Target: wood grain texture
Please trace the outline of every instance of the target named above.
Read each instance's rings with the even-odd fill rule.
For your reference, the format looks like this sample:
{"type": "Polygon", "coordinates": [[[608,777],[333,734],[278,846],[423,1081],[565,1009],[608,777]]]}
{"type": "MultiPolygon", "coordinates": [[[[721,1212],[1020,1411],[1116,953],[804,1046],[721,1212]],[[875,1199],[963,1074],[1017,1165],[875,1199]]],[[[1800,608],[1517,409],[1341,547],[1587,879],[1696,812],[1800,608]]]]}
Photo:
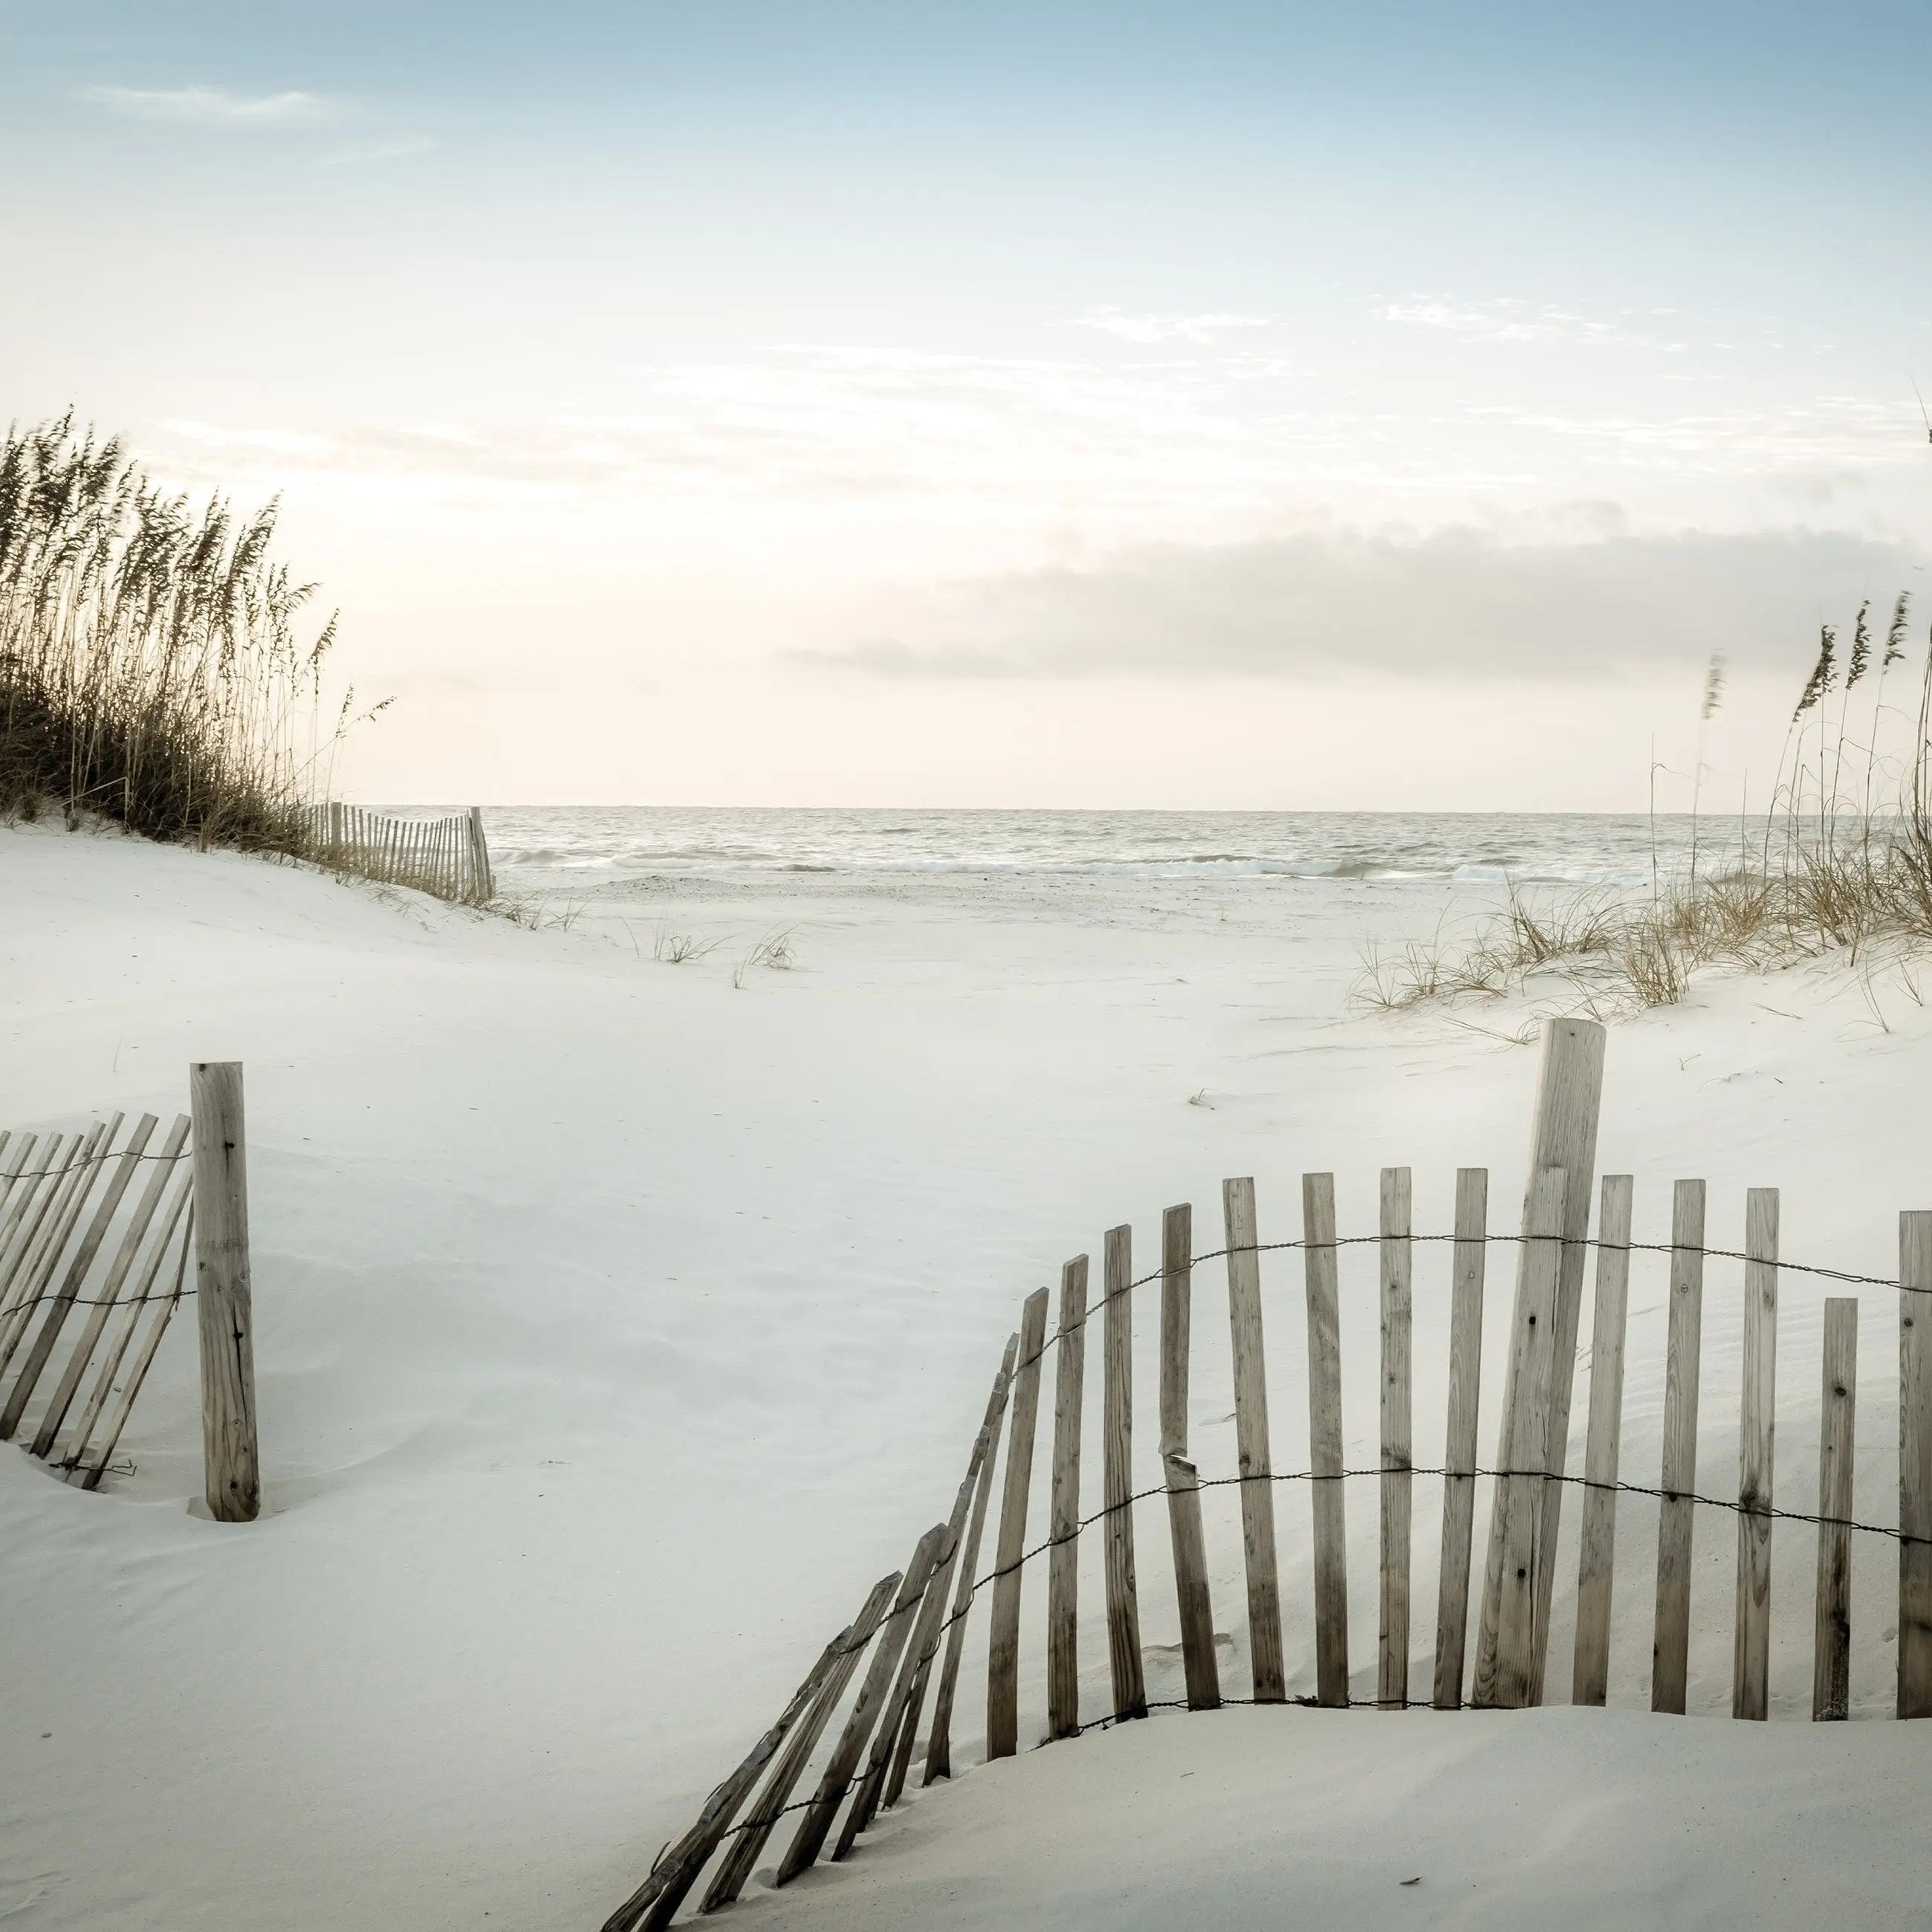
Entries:
{"type": "Polygon", "coordinates": [[[1050,1511],[1052,1546],[1049,1551],[1048,1616],[1048,1700],[1049,1737],[1058,1740],[1078,1736],[1078,1567],[1080,1512],[1080,1451],[1083,1419],[1088,1259],[1083,1254],[1064,1264],[1060,1292],[1050,1511]]]}
{"type": "Polygon", "coordinates": [[[1744,1324],[1742,1349],[1736,1598],[1734,1624],[1732,1714],[1735,1719],[1761,1721],[1767,1718],[1770,1626],[1778,1301],[1779,1197],[1776,1190],[1750,1190],[1747,1196],[1744,1324]]]}
{"type": "Polygon", "coordinates": [[[246,1174],[246,1144],[242,1065],[230,1063],[196,1063],[190,1070],[195,1191],[196,1272],[201,1361],[206,1496],[209,1512],[218,1522],[253,1521],[260,1510],[260,1472],[252,1346],[252,1295],[246,1174]]]}
{"type": "Polygon", "coordinates": [[[1252,1178],[1224,1180],[1223,1200],[1238,1471],[1240,1475],[1252,1693],[1257,1702],[1282,1702],[1287,1694],[1281,1623],[1256,1196],[1252,1178]]]}
{"type": "Polygon", "coordinates": [[[56,1182],[36,1213],[27,1240],[20,1249],[4,1304],[0,1305],[0,1377],[4,1375],[35,1310],[39,1306],[90,1193],[102,1174],[104,1151],[118,1132],[123,1117],[117,1113],[106,1123],[96,1124],[76,1143],[70,1143],[69,1156],[56,1182]]]}
{"type": "Polygon", "coordinates": [[[1674,1190],[1660,1486],[1665,1493],[1660,1506],[1651,1706],[1654,1712],[1682,1714],[1686,1694],[1694,1514],[1701,1334],[1706,1190],[1702,1180],[1678,1180],[1674,1190]]]}
{"type": "Polygon", "coordinates": [[[1316,1647],[1318,1700],[1323,1706],[1342,1708],[1348,1702],[1348,1594],[1337,1256],[1333,1175],[1327,1173],[1304,1174],[1302,1183],[1310,1450],[1312,1582],[1316,1647]]]}
{"type": "Polygon", "coordinates": [[[1621,1425],[1623,1397],[1634,1180],[1629,1175],[1610,1175],[1602,1183],[1593,1321],[1589,1409],[1581,1529],[1572,1701],[1580,1706],[1601,1706],[1606,1697],[1613,1584],[1621,1425]]]}
{"type": "Polygon", "coordinates": [[[1042,1287],[1024,1305],[1010,1417],[1001,1512],[997,1541],[988,1666],[987,1755],[989,1760],[1014,1755],[1017,1749],[1018,1657],[1024,1552],[1037,1419],[1041,1355],[1045,1338],[1048,1292],[1042,1287]]]}
{"type": "Polygon", "coordinates": [[[1858,1304],[1856,1298],[1827,1298],[1823,1310],[1819,1498],[1819,1532],[1815,1600],[1813,1716],[1816,1720],[1844,1720],[1849,1708],[1850,1544],[1850,1520],[1852,1508],[1858,1304]]]}
{"type": "Polygon", "coordinates": [[[1900,1718],[1932,1716],[1932,1213],[1908,1211],[1900,1216],[1900,1402],[1899,1522],[1900,1540],[1896,1712],[1900,1718]]]}
{"type": "Polygon", "coordinates": [[[1457,1170],[1452,1254],[1449,1377],[1432,1703],[1437,1708],[1456,1709],[1462,1702],[1467,1646],[1486,1250],[1487,1170],[1467,1168],[1457,1170]]]}
{"type": "Polygon", "coordinates": [[[1197,1471],[1188,1455],[1192,1261],[1192,1208],[1183,1204],[1168,1209],[1163,1216],[1160,1402],[1162,1462],[1168,1510],[1186,1687],[1190,1709],[1218,1708],[1220,1695],[1197,1471]]]}
{"type": "Polygon", "coordinates": [[[1124,1224],[1108,1232],[1104,1244],[1106,1310],[1104,1324],[1103,1466],[1106,1563],[1110,1670],[1115,1716],[1124,1720],[1145,1717],[1147,1704],[1138,1609],[1134,1525],[1132,1505],[1132,1363],[1131,1228],[1124,1224]]]}
{"type": "Polygon", "coordinates": [[[1413,1466],[1412,1177],[1407,1168],[1385,1168],[1379,1182],[1379,1462],[1380,1544],[1377,1702],[1384,1708],[1402,1708],[1407,1703],[1409,1648],[1413,1466]]]}

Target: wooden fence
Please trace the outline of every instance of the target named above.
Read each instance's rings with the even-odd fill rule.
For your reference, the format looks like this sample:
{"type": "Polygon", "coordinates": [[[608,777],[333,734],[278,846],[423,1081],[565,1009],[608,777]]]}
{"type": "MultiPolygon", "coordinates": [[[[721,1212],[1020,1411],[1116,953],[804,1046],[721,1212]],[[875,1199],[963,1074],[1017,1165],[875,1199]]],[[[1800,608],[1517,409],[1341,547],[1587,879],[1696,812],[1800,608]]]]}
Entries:
{"type": "Polygon", "coordinates": [[[1224,1246],[1197,1256],[1188,1206],[1166,1211],[1158,1272],[1135,1280],[1127,1227],[1106,1234],[1101,1298],[1090,1305],[1086,1256],[1063,1269],[1056,1332],[1048,1339],[1047,1289],[1026,1299],[947,1514],[921,1534],[905,1568],[876,1583],[774,1722],[604,1929],[646,1932],[668,1925],[709,1869],[702,1912],[736,1900],[782,1820],[797,1819],[774,1876],[782,1886],[824,1852],[839,1859],[904,1787],[931,1688],[922,1781],[950,1775],[952,1721],[972,1609],[987,1593],[986,1756],[1018,1750],[1022,1586],[1028,1564],[1046,1555],[1045,1744],[1147,1714],[1153,1702],[1517,1708],[1544,1702],[1564,1494],[1580,1492],[1570,1701],[1606,1701],[1619,1495],[1651,1498],[1658,1512],[1649,1703],[1660,1713],[1685,1710],[1695,1511],[1715,1510],[1736,1520],[1731,1711],[1742,1720],[1768,1716],[1772,1525],[1778,1519],[1813,1526],[1811,1715],[1826,1720],[1850,1714],[1851,1538],[1860,1534],[1898,1546],[1896,1714],[1932,1715],[1932,1212],[1902,1216],[1899,1279],[1886,1282],[1780,1260],[1777,1192],[1750,1191],[1742,1251],[1706,1245],[1703,1181],[1676,1184],[1668,1244],[1632,1240],[1633,1178],[1604,1175],[1590,1234],[1604,1033],[1592,1022],[1563,1020],[1546,1028],[1522,1220],[1514,1237],[1489,1232],[1486,1170],[1458,1171],[1452,1232],[1415,1233],[1408,1169],[1384,1170],[1373,1235],[1338,1235],[1332,1175],[1304,1175],[1299,1238],[1262,1243],[1251,1179],[1223,1184],[1224,1246]],[[1858,1301],[1829,1295],[1822,1306],[1818,1509],[1794,1511],[1772,1502],[1780,1277],[1795,1273],[1896,1292],[1900,1327],[1898,1523],[1856,1521],[1852,1489],[1858,1301]],[[1709,1496],[1696,1489],[1705,1264],[1713,1256],[1742,1264],[1743,1288],[1737,1492],[1709,1496]],[[1660,1474],[1654,1485],[1624,1480],[1619,1469],[1631,1258],[1652,1250],[1668,1258],[1660,1474]],[[1270,1434],[1260,1256],[1299,1251],[1306,1331],[1307,1467],[1277,1471],[1270,1434]],[[1226,1265],[1236,1468],[1203,1478],[1189,1453],[1194,1268],[1204,1259],[1226,1265]],[[1345,1466],[1338,1252],[1372,1244],[1378,1262],[1378,1454],[1371,1468],[1345,1466]],[[1418,1468],[1413,1446],[1413,1260],[1420,1242],[1448,1249],[1447,1394],[1442,1465],[1418,1468]],[[1203,1491],[1238,1487],[1250,1656],[1246,1696],[1223,1689],[1206,1555],[1203,1491]],[[1142,1636],[1134,1505],[1164,1501],[1184,1695],[1150,1701],[1142,1636]],[[1310,1489],[1312,1694],[1288,1694],[1274,1499],[1284,1481],[1310,1489]],[[1372,1479],[1378,1490],[1375,1695],[1352,1699],[1346,1493],[1349,1478],[1372,1479]],[[1432,1682],[1411,1687],[1412,1503],[1418,1475],[1442,1484],[1432,1682]],[[1132,1488],[1134,1291],[1158,1284],[1158,1484],[1132,1488]],[[1503,1390],[1496,1462],[1478,1463],[1486,1258],[1495,1245],[1514,1250],[1514,1298],[1499,1351],[1503,1390]],[[1088,1528],[1102,1532],[1108,1693],[1103,1710],[1082,1712],[1076,1547],[1088,1528]],[[1088,1324],[1101,1312],[1100,1506],[1084,1516],[1082,1461],[1088,1324]],[[1055,1352],[1046,1535],[1028,1547],[1043,1366],[1055,1352]],[[1567,1466],[1586,1269],[1595,1257],[1582,1470],[1567,1466]],[[1486,1481],[1491,1504],[1478,1585],[1474,1502],[1486,1481]],[[992,1569],[976,1572],[995,1490],[999,1510],[992,1569]]]}
{"type": "Polygon", "coordinates": [[[84,1489],[99,1487],[172,1318],[184,1298],[199,1300],[206,1495],[210,1512],[220,1520],[250,1520],[259,1510],[241,1068],[215,1062],[190,1069],[192,1115],[178,1116],[164,1133],[156,1116],[144,1114],[130,1126],[122,1113],[71,1132],[0,1132],[0,1439],[15,1440],[84,1489]]]}
{"type": "Polygon", "coordinates": [[[456,903],[485,905],[494,897],[494,876],[480,808],[471,807],[466,814],[418,818],[384,814],[336,801],[309,807],[313,856],[334,870],[410,887],[456,903]]]}

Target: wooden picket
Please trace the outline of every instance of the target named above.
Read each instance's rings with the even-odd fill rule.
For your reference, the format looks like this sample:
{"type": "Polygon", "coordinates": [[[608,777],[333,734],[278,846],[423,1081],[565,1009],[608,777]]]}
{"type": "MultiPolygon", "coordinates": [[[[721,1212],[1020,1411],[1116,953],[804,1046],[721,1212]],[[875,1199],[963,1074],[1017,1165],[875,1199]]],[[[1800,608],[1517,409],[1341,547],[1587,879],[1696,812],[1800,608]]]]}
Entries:
{"type": "Polygon", "coordinates": [[[480,808],[434,818],[403,818],[332,801],[307,808],[308,856],[332,870],[411,889],[457,903],[484,906],[496,897],[494,873],[480,808]]]}

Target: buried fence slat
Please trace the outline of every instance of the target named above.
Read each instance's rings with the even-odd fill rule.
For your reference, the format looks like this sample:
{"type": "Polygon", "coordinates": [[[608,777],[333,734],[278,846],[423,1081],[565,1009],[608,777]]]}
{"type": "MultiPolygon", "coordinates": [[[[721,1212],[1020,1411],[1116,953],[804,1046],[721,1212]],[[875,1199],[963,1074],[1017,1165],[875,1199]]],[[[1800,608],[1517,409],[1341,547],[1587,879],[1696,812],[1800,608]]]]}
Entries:
{"type": "Polygon", "coordinates": [[[1346,1707],[1348,1701],[1348,1596],[1339,1324],[1339,1288],[1333,1175],[1310,1172],[1302,1180],[1312,1533],[1312,1571],[1318,1702],[1325,1706],[1346,1707]]]}
{"type": "Polygon", "coordinates": [[[1653,1712],[1682,1714],[1685,1708],[1696,1476],[1706,1192],[1702,1180],[1677,1181],[1674,1190],[1660,1486],[1652,1701],[1653,1712]]]}
{"type": "Polygon", "coordinates": [[[1248,1606],[1252,1695],[1257,1702],[1282,1702],[1287,1694],[1281,1624],[1256,1197],[1251,1177],[1224,1180],[1223,1199],[1236,1426],[1248,1606]]]}
{"type": "Polygon", "coordinates": [[[100,1286],[96,1301],[45,1414],[32,1446],[32,1454],[44,1458],[49,1455],[101,1335],[110,1321],[189,1131],[188,1117],[178,1115],[155,1161],[154,1170],[123,1234],[117,1254],[100,1286]]]}
{"type": "Polygon", "coordinates": [[[854,1632],[849,1626],[832,1640],[781,1714],[737,1768],[711,1792],[693,1826],[660,1856],[642,1886],[606,1920],[602,1932],[657,1932],[670,1922],[765,1766],[775,1756],[791,1729],[837,1664],[854,1632]]]}
{"type": "Polygon", "coordinates": [[[142,1114],[120,1153],[85,1232],[68,1263],[4,1406],[0,1406],[0,1440],[12,1440],[59,1337],[86,1276],[94,1262],[147,1144],[158,1123],[154,1115],[142,1114]]]}
{"type": "Polygon", "coordinates": [[[1904,1719],[1932,1715],[1932,1212],[1910,1211],[1901,1214],[1900,1228],[1900,1530],[1899,1607],[1897,1644],[1897,1715],[1904,1719]]]}
{"type": "Polygon", "coordinates": [[[1762,1720],[1767,1717],[1774,1473],[1779,1197],[1777,1190],[1754,1189],[1747,1196],[1745,1286],[1740,1436],[1738,1565],[1734,1638],[1732,1716],[1739,1720],[1762,1720]]]}
{"type": "Polygon", "coordinates": [[[82,1143],[78,1156],[69,1168],[52,1210],[16,1278],[14,1291],[4,1312],[4,1338],[0,1340],[0,1377],[4,1375],[31,1322],[34,1310],[40,1305],[104,1166],[104,1154],[119,1130],[123,1117],[117,1113],[109,1123],[95,1127],[82,1143]]]}
{"type": "Polygon", "coordinates": [[[1437,1622],[1432,1702],[1437,1708],[1456,1709],[1462,1702],[1467,1643],[1486,1262],[1487,1170],[1461,1168],[1456,1173],[1453,1256],[1448,1391],[1437,1622]]]}
{"type": "Polygon", "coordinates": [[[1080,1513],[1079,1467],[1084,1402],[1085,1329],[1089,1258],[1083,1255],[1066,1263],[1063,1270],[1060,1304],[1050,1514],[1048,1613],[1048,1736],[1056,1739],[1078,1736],[1079,1729],[1078,1640],[1078,1566],[1080,1513]]]}
{"type": "Polygon", "coordinates": [[[1498,1530],[1492,1541],[1500,1557],[1496,1632],[1491,1672],[1480,1701],[1494,1707],[1516,1709],[1534,1704],[1538,1693],[1536,1586],[1543,1523],[1540,1492],[1547,1486],[1540,1447],[1547,1441],[1557,1333],[1556,1306],[1560,1289],[1568,1177],[1558,1168],[1538,1173],[1528,1192],[1510,1354],[1513,1402],[1504,1415],[1504,1436],[1492,1510],[1498,1530]]]}
{"type": "Polygon", "coordinates": [[[1841,1721],[1849,1716],[1850,1517],[1852,1501],[1858,1303],[1856,1298],[1827,1298],[1823,1304],[1822,1390],[1813,1699],[1814,1720],[1841,1721]]]}
{"type": "Polygon", "coordinates": [[[1168,1208],[1163,1216],[1160,1400],[1161,1459],[1167,1496],[1186,1694],[1190,1709],[1218,1708],[1220,1699],[1197,1468],[1187,1456],[1191,1315],[1192,1207],[1184,1204],[1168,1208]]]}
{"type": "Polygon", "coordinates": [[[1383,1168],[1380,1179],[1380,1588],[1376,1698],[1384,1707],[1401,1707],[1407,1702],[1409,1642],[1412,1484],[1412,1314],[1411,1172],[1407,1168],[1383,1168]]]}
{"type": "Polygon", "coordinates": [[[989,1400],[982,1430],[986,1445],[977,1468],[975,1493],[965,1543],[957,1561],[953,1606],[945,1658],[935,1697],[922,1782],[928,1785],[940,1777],[950,1775],[950,1732],[958,1677],[977,1580],[975,1575],[991,1493],[1000,1425],[1007,1402],[1020,1337],[1017,1332],[1009,1337],[989,1400]]]}
{"type": "Polygon", "coordinates": [[[776,1873],[774,1883],[782,1887],[816,1862],[870,1735],[881,1713],[881,1707],[940,1551],[946,1526],[935,1523],[920,1538],[898,1589],[891,1612],[883,1625],[860,1692],[796,1833],[776,1873]]]}
{"type": "Polygon", "coordinates": [[[748,1878],[799,1778],[902,1580],[902,1573],[894,1572],[875,1583],[855,1618],[844,1647],[815,1694],[808,1714],[794,1731],[746,1819],[734,1834],[734,1842],[714,1875],[701,1903],[700,1910],[708,1914],[736,1899],[748,1878]]]}
{"type": "Polygon", "coordinates": [[[1036,1426],[1041,1355],[1044,1342],[1048,1292],[1042,1287],[1028,1298],[1023,1308],[1020,1345],[1010,1407],[1001,1512],[997,1540],[988,1665],[986,1750],[988,1760],[1015,1755],[1017,1748],[1018,1655],[1024,1540],[1036,1426]]]}
{"type": "Polygon", "coordinates": [[[1105,1238],[1104,1504],[1106,1511],[1105,1540],[1110,1670],[1114,1716],[1121,1720],[1145,1717],[1147,1704],[1138,1612],[1132,1493],[1132,1281],[1130,1227],[1124,1224],[1109,1231],[1105,1238]]]}
{"type": "Polygon", "coordinates": [[[1613,1576],[1634,1180],[1629,1175],[1606,1175],[1602,1182],[1594,1306],[1588,1420],[1581,1529],[1572,1700],[1577,1706],[1601,1706],[1606,1697],[1613,1576]]]}

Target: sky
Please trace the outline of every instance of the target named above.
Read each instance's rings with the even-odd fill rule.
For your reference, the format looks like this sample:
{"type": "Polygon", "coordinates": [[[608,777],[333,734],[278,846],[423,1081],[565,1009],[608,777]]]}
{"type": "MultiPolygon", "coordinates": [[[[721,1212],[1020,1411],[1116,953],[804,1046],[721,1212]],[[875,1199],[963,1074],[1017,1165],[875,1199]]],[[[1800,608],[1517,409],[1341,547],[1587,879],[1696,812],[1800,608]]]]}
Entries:
{"type": "Polygon", "coordinates": [[[1932,392],[1922,6],[1495,4],[0,4],[0,415],[26,423],[74,407],[184,490],[281,500],[282,550],[341,621],[337,671],[386,712],[352,740],[340,773],[352,796],[400,801],[1564,809],[1640,808],[1653,762],[1688,771],[1707,660],[1725,654],[1730,683],[1706,748],[1718,792],[1764,782],[1820,626],[1913,590],[1932,620],[1932,442],[1912,386],[1932,392]]]}

